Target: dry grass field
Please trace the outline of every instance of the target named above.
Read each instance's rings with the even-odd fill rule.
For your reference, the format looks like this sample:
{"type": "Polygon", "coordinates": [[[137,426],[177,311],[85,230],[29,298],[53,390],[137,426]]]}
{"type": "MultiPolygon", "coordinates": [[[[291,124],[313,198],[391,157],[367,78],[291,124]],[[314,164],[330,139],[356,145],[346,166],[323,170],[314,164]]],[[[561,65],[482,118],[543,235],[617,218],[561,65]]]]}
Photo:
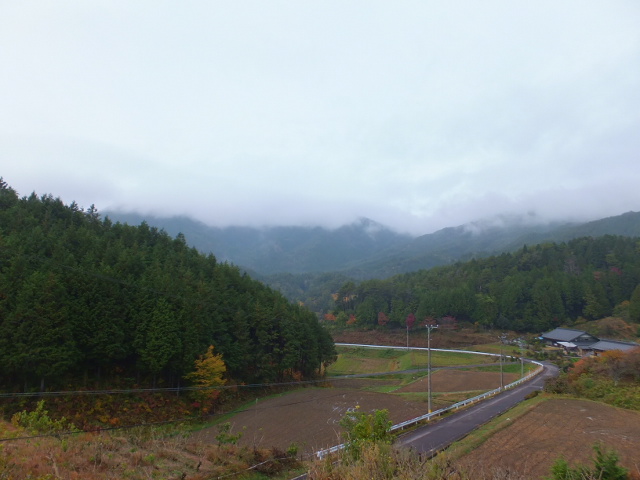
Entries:
{"type": "MultiPolygon", "coordinates": [[[[427,365],[426,352],[410,353],[400,350],[341,348],[338,360],[328,371],[329,376],[324,388],[309,388],[279,396],[261,399],[230,418],[234,433],[243,433],[239,444],[252,447],[286,449],[295,444],[305,454],[342,443],[339,421],[349,409],[358,407],[366,412],[378,409],[387,409],[393,423],[398,423],[427,413],[427,377],[422,373],[362,378],[336,379],[331,376],[359,373],[395,372],[427,365]]],[[[440,408],[485,391],[500,387],[500,371],[466,370],[456,370],[444,368],[433,372],[432,383],[433,399],[435,408],[440,408]]],[[[444,352],[433,352],[433,364],[444,366],[461,365],[468,366],[489,361],[495,364],[495,360],[475,355],[444,352]]],[[[198,437],[206,441],[214,441],[218,431],[217,426],[199,432],[198,437]]],[[[520,374],[504,373],[505,384],[518,379],[520,374]]]]}
{"type": "Polygon", "coordinates": [[[577,462],[591,465],[594,444],[599,442],[607,449],[614,449],[620,455],[620,463],[640,478],[640,412],[621,409],[586,400],[554,398],[540,403],[518,418],[511,419],[509,413],[500,418],[500,426],[494,434],[461,459],[463,465],[483,470],[487,473],[499,468],[517,472],[527,478],[537,479],[549,474],[551,466],[560,455],[572,465],[577,462]]]}
{"type": "MultiPolygon", "coordinates": [[[[383,379],[379,380],[354,379],[343,382],[336,381],[334,388],[311,388],[259,401],[229,419],[235,432],[242,432],[241,444],[263,448],[277,447],[284,450],[293,444],[298,445],[301,452],[311,452],[341,443],[339,421],[349,409],[359,406],[362,411],[371,411],[377,409],[387,409],[394,424],[420,416],[427,412],[426,396],[388,394],[362,389],[371,388],[371,384],[393,386],[397,381],[383,379]]],[[[434,394],[473,391],[487,391],[498,387],[500,383],[499,372],[487,372],[448,370],[441,370],[433,374],[432,386],[434,394]]],[[[394,391],[398,393],[423,394],[427,391],[426,378],[422,377],[414,382],[394,391]]],[[[218,428],[212,427],[201,432],[197,435],[206,441],[214,441],[218,428]]],[[[505,373],[505,383],[517,379],[519,375],[505,373]]],[[[458,396],[443,401],[448,405],[458,400],[458,396]]],[[[434,401],[437,407],[444,406],[438,401],[434,401]]]]}
{"type": "MultiPolygon", "coordinates": [[[[497,335],[489,332],[479,332],[469,329],[460,329],[458,330],[436,330],[431,337],[431,347],[453,349],[469,347],[475,345],[494,343],[498,341],[497,335]]],[[[347,343],[377,345],[406,346],[406,331],[401,328],[395,330],[339,331],[332,334],[334,341],[338,343],[347,343]]],[[[409,346],[418,347],[427,347],[427,338],[426,329],[416,329],[410,332],[409,346]]]]}
{"type": "MultiPolygon", "coordinates": [[[[397,423],[424,414],[426,410],[423,402],[407,401],[401,396],[343,388],[309,388],[284,395],[259,401],[241,413],[234,415],[230,421],[234,428],[233,432],[242,432],[241,445],[263,448],[277,447],[285,450],[293,444],[298,445],[301,452],[309,453],[341,443],[339,421],[348,410],[357,406],[363,411],[388,408],[392,422],[397,423]]],[[[213,427],[199,433],[198,438],[213,442],[218,428],[213,427]]]]}
{"type": "MultiPolygon", "coordinates": [[[[439,370],[432,373],[432,386],[433,392],[463,392],[486,391],[492,390],[500,387],[500,376],[499,372],[452,370],[439,370]]],[[[427,391],[427,387],[428,377],[425,376],[410,384],[402,387],[394,392],[399,393],[410,393],[423,392],[427,391]]],[[[517,380],[520,378],[520,374],[504,373],[504,383],[508,384],[517,380]]]]}

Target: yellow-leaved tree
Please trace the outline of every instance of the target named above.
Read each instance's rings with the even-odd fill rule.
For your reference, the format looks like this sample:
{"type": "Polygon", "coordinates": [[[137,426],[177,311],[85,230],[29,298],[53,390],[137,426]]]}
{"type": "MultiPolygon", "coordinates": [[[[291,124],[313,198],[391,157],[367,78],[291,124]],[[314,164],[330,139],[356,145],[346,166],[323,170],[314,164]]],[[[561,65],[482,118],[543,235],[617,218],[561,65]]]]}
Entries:
{"type": "Polygon", "coordinates": [[[195,370],[186,375],[185,379],[191,382],[197,389],[192,391],[192,398],[200,404],[201,409],[205,412],[209,410],[213,403],[218,397],[220,393],[216,386],[224,385],[226,381],[223,376],[226,371],[226,367],[221,354],[214,354],[214,346],[210,345],[206,353],[198,357],[194,362],[195,366],[195,370]]]}

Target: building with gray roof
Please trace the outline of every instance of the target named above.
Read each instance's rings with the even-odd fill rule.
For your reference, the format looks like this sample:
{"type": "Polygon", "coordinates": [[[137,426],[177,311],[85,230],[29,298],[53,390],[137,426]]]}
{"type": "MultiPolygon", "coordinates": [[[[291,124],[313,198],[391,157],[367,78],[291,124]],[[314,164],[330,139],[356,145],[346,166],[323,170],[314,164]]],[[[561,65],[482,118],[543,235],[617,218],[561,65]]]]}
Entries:
{"type": "Polygon", "coordinates": [[[594,344],[590,347],[596,355],[603,352],[607,351],[616,350],[620,350],[626,352],[634,349],[640,347],[640,345],[636,343],[632,342],[626,342],[611,340],[606,340],[604,339],[594,344]]]}
{"type": "Polygon", "coordinates": [[[549,344],[558,344],[561,342],[568,342],[574,344],[575,346],[583,349],[597,343],[600,339],[584,331],[565,328],[556,328],[556,329],[541,335],[542,340],[549,344]]]}

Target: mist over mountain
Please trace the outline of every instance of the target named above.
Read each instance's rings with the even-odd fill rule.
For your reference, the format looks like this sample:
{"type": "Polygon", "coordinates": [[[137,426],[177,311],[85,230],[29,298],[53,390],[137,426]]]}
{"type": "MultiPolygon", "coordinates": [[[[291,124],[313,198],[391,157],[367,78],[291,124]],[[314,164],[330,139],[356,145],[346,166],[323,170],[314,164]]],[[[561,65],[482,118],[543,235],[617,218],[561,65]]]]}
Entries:
{"type": "Polygon", "coordinates": [[[338,272],[353,279],[383,278],[398,274],[518,249],[523,246],[546,242],[561,242],[583,236],[600,236],[605,235],[640,236],[640,213],[633,212],[589,222],[545,222],[532,214],[493,217],[415,237],[398,233],[370,219],[361,218],[350,224],[334,229],[319,227],[287,226],[258,228],[237,226],[224,228],[212,227],[186,217],[169,217],[165,218],[113,212],[104,212],[113,220],[136,225],[144,221],[165,231],[171,235],[184,234],[188,243],[204,253],[213,253],[219,260],[236,264],[264,278],[276,274],[314,274],[326,272],[338,272]]]}
{"type": "Polygon", "coordinates": [[[412,240],[412,236],[398,233],[370,219],[362,218],[336,229],[330,229],[322,227],[288,226],[266,227],[260,228],[236,226],[222,228],[209,226],[186,217],[155,217],[129,213],[105,212],[112,220],[136,225],[144,221],[153,226],[164,229],[170,235],[184,234],[188,243],[204,253],[212,253],[221,261],[226,261],[263,275],[270,275],[280,273],[317,273],[341,270],[364,261],[390,248],[404,245],[412,240]]]}

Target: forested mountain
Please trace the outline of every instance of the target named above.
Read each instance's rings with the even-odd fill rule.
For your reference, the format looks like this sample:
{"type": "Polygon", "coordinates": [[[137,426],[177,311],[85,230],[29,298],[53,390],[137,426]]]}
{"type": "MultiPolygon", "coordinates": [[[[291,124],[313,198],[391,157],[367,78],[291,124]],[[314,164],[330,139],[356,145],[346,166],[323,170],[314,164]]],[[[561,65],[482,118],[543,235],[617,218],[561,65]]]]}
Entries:
{"type": "Polygon", "coordinates": [[[460,260],[475,258],[517,250],[523,246],[546,242],[560,242],[584,236],[620,235],[625,236],[640,236],[640,212],[635,212],[584,223],[544,222],[529,216],[496,217],[459,226],[446,228],[414,238],[399,234],[369,219],[362,219],[334,230],[317,227],[271,227],[267,228],[237,227],[217,228],[183,217],[158,217],[108,212],[109,218],[134,225],[144,222],[167,231],[171,235],[184,234],[188,243],[205,253],[214,253],[217,258],[240,266],[248,271],[257,273],[269,283],[274,275],[282,284],[281,274],[314,274],[293,282],[308,282],[318,273],[337,272],[352,279],[386,278],[396,274],[450,264],[460,260]]]}
{"type": "Polygon", "coordinates": [[[564,243],[548,243],[522,248],[518,251],[395,276],[386,280],[367,280],[358,285],[351,282],[344,284],[339,291],[336,314],[337,321],[345,322],[352,315],[351,322],[361,326],[373,326],[378,324],[380,312],[393,324],[404,326],[408,315],[413,312],[417,318],[453,316],[460,320],[476,323],[482,326],[533,332],[541,332],[562,324],[571,324],[579,319],[598,319],[614,313],[640,323],[640,239],[608,235],[603,237],[583,237],[564,243]]]}
{"type": "Polygon", "coordinates": [[[584,223],[574,223],[558,222],[545,223],[525,217],[498,217],[454,227],[450,227],[416,238],[404,245],[390,248],[352,267],[343,269],[342,273],[354,279],[385,278],[394,275],[453,263],[457,261],[483,257],[504,252],[514,251],[525,245],[532,245],[545,242],[560,242],[584,236],[620,235],[625,236],[640,236],[640,212],[629,212],[622,215],[584,223]]]}
{"type": "Polygon", "coordinates": [[[210,252],[243,268],[253,276],[284,293],[291,301],[302,301],[315,311],[322,312],[328,308],[334,287],[347,279],[362,280],[373,278],[387,278],[393,275],[516,250],[523,246],[546,242],[561,242],[584,236],[620,235],[625,236],[640,236],[640,213],[634,212],[585,223],[545,223],[530,216],[499,217],[444,229],[415,238],[398,234],[366,218],[335,230],[300,227],[274,227],[266,229],[243,227],[213,228],[184,217],[158,218],[112,212],[110,217],[136,225],[144,220],[175,235],[183,232],[188,243],[206,253],[210,252]]]}
{"type": "Polygon", "coordinates": [[[259,382],[314,375],[324,362],[331,360],[335,354],[332,340],[309,310],[289,303],[281,294],[252,279],[237,268],[217,261],[213,255],[204,255],[186,244],[184,236],[174,238],[150,225],[129,226],[103,219],[93,206],[84,212],[74,203],[68,206],[50,195],[20,197],[0,178],[0,388],[13,390],[86,384],[92,382],[132,379],[137,384],[178,385],[183,377],[194,368],[194,360],[212,345],[222,354],[230,378],[240,382],[259,382]]]}
{"type": "Polygon", "coordinates": [[[202,252],[215,254],[219,260],[233,263],[242,267],[248,271],[254,271],[264,275],[287,273],[295,274],[327,272],[343,270],[351,265],[355,265],[393,246],[404,245],[411,240],[411,236],[397,233],[369,219],[363,218],[333,230],[321,227],[281,226],[259,228],[235,226],[223,228],[211,227],[186,217],[164,217],[144,216],[129,213],[107,212],[109,218],[125,223],[136,225],[144,221],[149,224],[163,229],[172,235],[184,234],[189,244],[202,252]]]}

